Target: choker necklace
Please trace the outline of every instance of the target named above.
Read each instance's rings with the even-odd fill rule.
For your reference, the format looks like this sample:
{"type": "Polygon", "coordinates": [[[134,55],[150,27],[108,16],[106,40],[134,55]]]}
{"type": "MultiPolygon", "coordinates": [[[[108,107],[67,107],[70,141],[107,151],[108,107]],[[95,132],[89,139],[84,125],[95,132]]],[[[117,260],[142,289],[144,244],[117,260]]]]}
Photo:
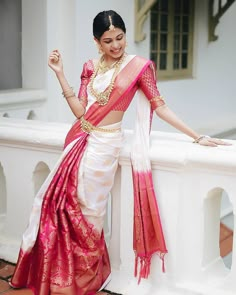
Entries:
{"type": "Polygon", "coordinates": [[[98,70],[99,75],[100,73],[102,74],[111,69],[114,68],[119,61],[120,59],[117,60],[110,65],[108,65],[105,63],[104,56],[102,56],[98,64],[99,69],[98,70]]]}
{"type": "Polygon", "coordinates": [[[100,68],[101,68],[101,63],[103,63],[104,59],[104,57],[101,58],[96,67],[94,72],[91,77],[91,80],[89,84],[89,88],[91,93],[96,99],[99,105],[103,106],[107,104],[109,100],[110,95],[114,87],[114,82],[117,75],[124,60],[126,56],[126,53],[124,53],[119,59],[110,66],[109,65],[109,69],[114,68],[115,68],[114,72],[111,79],[110,84],[106,88],[105,90],[101,92],[97,92],[93,87],[94,80],[98,73],[100,68]]]}

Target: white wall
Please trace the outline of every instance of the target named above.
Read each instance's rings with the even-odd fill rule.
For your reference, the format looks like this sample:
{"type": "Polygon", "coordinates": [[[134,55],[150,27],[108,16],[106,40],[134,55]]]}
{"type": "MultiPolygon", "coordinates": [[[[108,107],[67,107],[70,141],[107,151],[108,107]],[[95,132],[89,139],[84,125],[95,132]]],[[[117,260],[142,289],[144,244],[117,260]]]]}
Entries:
{"type": "Polygon", "coordinates": [[[44,89],[46,82],[46,69],[47,65],[46,60],[46,23],[46,0],[39,1],[31,0],[22,0],[22,75],[23,83],[22,87],[25,89],[44,89]]]}
{"type": "MultiPolygon", "coordinates": [[[[80,1],[72,0],[51,0],[47,2],[47,55],[54,49],[58,49],[62,55],[66,76],[71,86],[76,87],[78,83],[76,77],[79,73],[80,70],[76,70],[77,66],[76,40],[77,36],[76,30],[77,30],[75,23],[76,19],[75,3],[80,1]]],[[[71,122],[74,118],[65,100],[61,94],[61,89],[53,71],[47,66],[47,79],[48,99],[46,109],[49,121],[71,122]]],[[[47,60],[44,61],[47,65],[47,60]]]]}

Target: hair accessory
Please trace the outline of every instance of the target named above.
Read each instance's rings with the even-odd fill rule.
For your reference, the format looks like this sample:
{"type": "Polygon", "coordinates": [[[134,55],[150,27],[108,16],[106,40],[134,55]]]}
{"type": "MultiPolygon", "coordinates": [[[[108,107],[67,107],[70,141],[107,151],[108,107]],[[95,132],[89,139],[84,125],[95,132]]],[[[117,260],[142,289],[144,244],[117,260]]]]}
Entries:
{"type": "Polygon", "coordinates": [[[115,30],[115,26],[113,25],[111,16],[110,15],[108,16],[110,24],[109,29],[109,31],[114,30],[115,30]]]}

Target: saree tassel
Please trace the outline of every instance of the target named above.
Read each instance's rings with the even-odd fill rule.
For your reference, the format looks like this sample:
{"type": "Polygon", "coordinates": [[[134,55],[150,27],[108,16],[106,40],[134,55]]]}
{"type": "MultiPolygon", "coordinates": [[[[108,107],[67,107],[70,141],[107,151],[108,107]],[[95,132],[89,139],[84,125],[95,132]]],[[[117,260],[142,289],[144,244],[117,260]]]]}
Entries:
{"type": "Polygon", "coordinates": [[[139,275],[138,284],[140,284],[141,280],[143,277],[143,261],[144,260],[140,259],[140,268],[139,275]]]}
{"type": "Polygon", "coordinates": [[[135,265],[134,276],[137,277],[138,269],[138,257],[136,254],[135,259],[135,265]]]}
{"type": "Polygon", "coordinates": [[[140,283],[142,278],[145,279],[147,279],[150,273],[151,257],[143,257],[141,258],[136,256],[135,263],[135,277],[137,277],[138,269],[138,265],[140,262],[139,276],[138,280],[138,284],[140,283]]]}
{"type": "Polygon", "coordinates": [[[162,261],[162,272],[165,273],[165,265],[164,254],[162,258],[161,257],[162,261]]]}

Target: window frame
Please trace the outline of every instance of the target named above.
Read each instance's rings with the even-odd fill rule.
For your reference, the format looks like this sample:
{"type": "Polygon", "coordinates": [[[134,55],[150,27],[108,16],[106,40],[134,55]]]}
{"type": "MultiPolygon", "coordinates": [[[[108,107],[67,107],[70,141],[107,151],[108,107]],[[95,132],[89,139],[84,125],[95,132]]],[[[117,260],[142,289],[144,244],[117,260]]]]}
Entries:
{"type": "MultiPolygon", "coordinates": [[[[158,75],[158,80],[166,80],[177,79],[192,78],[193,64],[193,57],[194,25],[194,10],[195,2],[194,0],[190,0],[190,10],[188,15],[189,17],[188,50],[187,49],[188,55],[188,67],[185,69],[180,68],[180,69],[173,69],[174,47],[174,0],[169,0],[169,5],[167,15],[168,19],[167,38],[167,66],[166,70],[161,70],[157,63],[157,58],[158,60],[161,52],[160,47],[160,30],[161,29],[152,30],[151,20],[152,22],[153,7],[150,11],[150,59],[153,53],[157,55],[155,60],[151,59],[156,63],[158,75]],[[152,35],[155,31],[157,35],[157,51],[152,51],[152,35]]],[[[181,43],[179,53],[182,54],[182,45],[181,43]]],[[[160,18],[159,16],[158,24],[159,28],[160,28],[160,18]]],[[[181,10],[180,17],[183,13],[181,10]]],[[[156,13],[161,14],[157,10],[156,13]]]]}

